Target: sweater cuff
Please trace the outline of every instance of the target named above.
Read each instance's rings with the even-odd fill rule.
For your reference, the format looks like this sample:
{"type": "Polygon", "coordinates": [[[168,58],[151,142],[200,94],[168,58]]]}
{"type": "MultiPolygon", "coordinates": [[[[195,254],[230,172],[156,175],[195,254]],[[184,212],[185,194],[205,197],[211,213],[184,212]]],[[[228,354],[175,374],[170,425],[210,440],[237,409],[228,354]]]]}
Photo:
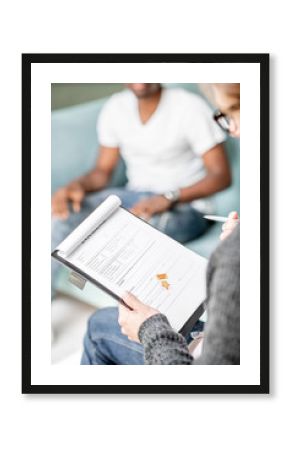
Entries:
{"type": "Polygon", "coordinates": [[[144,345],[147,341],[152,339],[152,337],[158,333],[169,330],[172,331],[172,328],[166,316],[162,314],[155,314],[143,322],[139,329],[138,335],[140,342],[144,345]]]}

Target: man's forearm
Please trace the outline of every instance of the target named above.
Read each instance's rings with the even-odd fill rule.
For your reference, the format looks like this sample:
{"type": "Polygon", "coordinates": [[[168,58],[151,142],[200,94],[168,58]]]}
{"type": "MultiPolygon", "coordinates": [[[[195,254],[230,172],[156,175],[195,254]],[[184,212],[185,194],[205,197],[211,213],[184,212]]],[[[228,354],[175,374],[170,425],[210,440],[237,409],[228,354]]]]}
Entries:
{"type": "Polygon", "coordinates": [[[203,179],[191,186],[180,189],[180,195],[179,202],[184,203],[188,202],[209,196],[222,190],[228,187],[231,183],[231,179],[230,175],[207,174],[203,179]]]}
{"type": "Polygon", "coordinates": [[[74,181],[80,183],[81,187],[86,191],[84,192],[94,192],[102,189],[106,187],[111,178],[110,174],[107,173],[97,168],[89,172],[76,180],[74,181]]]}

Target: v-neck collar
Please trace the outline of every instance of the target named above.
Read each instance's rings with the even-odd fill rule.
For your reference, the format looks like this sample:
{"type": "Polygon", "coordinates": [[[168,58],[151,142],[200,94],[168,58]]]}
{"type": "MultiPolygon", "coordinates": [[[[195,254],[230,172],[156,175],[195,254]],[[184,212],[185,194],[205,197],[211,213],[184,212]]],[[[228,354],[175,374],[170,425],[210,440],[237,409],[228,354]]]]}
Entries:
{"type": "Polygon", "coordinates": [[[151,115],[148,120],[144,123],[141,120],[137,97],[135,97],[135,103],[136,113],[138,124],[140,127],[144,129],[148,127],[153,122],[154,122],[160,113],[161,107],[164,100],[165,94],[165,88],[162,87],[161,92],[160,98],[157,106],[155,110],[151,115]]]}

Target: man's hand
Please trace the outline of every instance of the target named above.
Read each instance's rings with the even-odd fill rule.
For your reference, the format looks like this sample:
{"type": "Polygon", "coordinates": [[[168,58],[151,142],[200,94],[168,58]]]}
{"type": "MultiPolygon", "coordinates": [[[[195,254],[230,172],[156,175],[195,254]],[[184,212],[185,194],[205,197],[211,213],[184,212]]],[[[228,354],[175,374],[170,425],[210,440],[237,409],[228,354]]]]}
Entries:
{"type": "Polygon", "coordinates": [[[130,211],[134,214],[145,220],[149,220],[154,214],[161,213],[168,210],[171,206],[171,202],[162,195],[157,195],[140,201],[133,206],[130,211]]]}
{"type": "Polygon", "coordinates": [[[124,301],[131,309],[130,310],[120,303],[119,306],[119,319],[118,321],[121,328],[121,332],[125,335],[131,340],[139,342],[138,334],[140,327],[145,320],[154,315],[159,313],[159,311],[144,304],[137,299],[132,293],[126,292],[122,297],[124,301]]]}
{"type": "Polygon", "coordinates": [[[220,236],[220,240],[223,240],[229,236],[238,224],[239,222],[239,217],[237,212],[231,212],[228,217],[228,220],[223,224],[222,228],[222,232],[220,236]]]}
{"type": "Polygon", "coordinates": [[[76,181],[71,183],[67,186],[56,191],[52,197],[52,214],[57,217],[64,220],[68,218],[69,214],[69,207],[68,202],[72,202],[72,207],[75,212],[79,212],[81,207],[81,203],[85,195],[85,192],[83,188],[80,183],[76,181]]]}

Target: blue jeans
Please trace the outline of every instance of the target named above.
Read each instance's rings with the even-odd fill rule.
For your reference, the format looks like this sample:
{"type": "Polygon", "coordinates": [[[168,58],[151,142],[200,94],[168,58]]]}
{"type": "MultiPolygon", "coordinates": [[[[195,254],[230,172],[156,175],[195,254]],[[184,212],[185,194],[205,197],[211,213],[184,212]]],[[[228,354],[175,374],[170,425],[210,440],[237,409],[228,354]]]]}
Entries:
{"type": "Polygon", "coordinates": [[[144,354],[142,345],[132,341],[122,334],[118,322],[118,309],[114,307],[100,309],[94,313],[89,320],[86,334],[84,340],[84,349],[81,361],[81,365],[144,365],[144,354]]]}
{"type": "MultiPolygon", "coordinates": [[[[120,197],[124,208],[129,209],[140,200],[146,198],[156,195],[154,192],[142,192],[132,191],[124,188],[108,188],[102,191],[90,194],[85,197],[80,212],[78,213],[71,212],[67,220],[53,219],[52,224],[52,250],[54,250],[60,242],[66,238],[71,232],[75,228],[102,202],[110,195],[114,194],[120,197]]],[[[161,214],[157,214],[152,217],[149,222],[153,226],[176,240],[182,243],[189,241],[196,238],[205,232],[209,225],[209,221],[203,219],[203,215],[188,203],[177,205],[169,211],[161,214]]],[[[57,261],[53,259],[51,265],[52,294],[55,290],[55,283],[60,265],[57,261]]]]}
{"type": "MultiPolygon", "coordinates": [[[[118,322],[118,308],[114,307],[100,309],[90,317],[84,341],[84,348],[81,363],[83,365],[144,365],[144,356],[143,345],[129,340],[126,336],[122,334],[118,322]]],[[[191,331],[202,331],[203,327],[203,322],[198,321],[191,331]]],[[[185,338],[189,344],[192,339],[191,333],[185,338]]]]}

